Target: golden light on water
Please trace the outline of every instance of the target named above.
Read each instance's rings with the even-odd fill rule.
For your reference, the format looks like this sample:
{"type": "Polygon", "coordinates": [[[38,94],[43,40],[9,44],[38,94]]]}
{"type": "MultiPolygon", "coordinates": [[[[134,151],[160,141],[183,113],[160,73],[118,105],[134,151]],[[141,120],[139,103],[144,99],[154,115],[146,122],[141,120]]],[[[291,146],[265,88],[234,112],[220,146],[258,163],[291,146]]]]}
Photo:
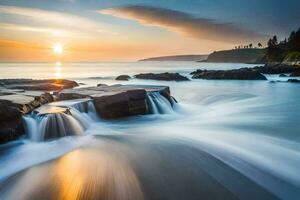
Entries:
{"type": "Polygon", "coordinates": [[[143,192],[138,178],[130,164],[118,156],[113,156],[99,147],[99,150],[90,148],[82,150],[76,150],[69,153],[56,161],[34,167],[23,172],[15,181],[17,181],[11,187],[18,190],[18,192],[7,193],[6,199],[21,199],[18,197],[24,197],[23,199],[74,200],[97,199],[115,200],[118,199],[130,200],[134,199],[143,200],[144,198],[143,192]]]}
{"type": "Polygon", "coordinates": [[[54,73],[54,77],[57,79],[62,78],[62,63],[59,61],[55,63],[55,67],[54,68],[55,72],[54,73]]]}

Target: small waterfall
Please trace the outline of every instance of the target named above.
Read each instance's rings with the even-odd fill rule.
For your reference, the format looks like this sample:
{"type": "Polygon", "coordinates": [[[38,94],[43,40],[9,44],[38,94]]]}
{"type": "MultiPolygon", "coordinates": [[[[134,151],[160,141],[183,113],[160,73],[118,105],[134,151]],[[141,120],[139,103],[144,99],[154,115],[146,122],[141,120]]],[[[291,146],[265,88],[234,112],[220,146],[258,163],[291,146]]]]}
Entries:
{"type": "Polygon", "coordinates": [[[87,101],[78,103],[72,105],[71,108],[73,108],[80,112],[82,114],[80,115],[84,115],[87,117],[85,118],[89,120],[91,119],[95,121],[98,121],[99,119],[96,109],[92,100],[87,101]]]}
{"type": "Polygon", "coordinates": [[[84,129],[84,127],[71,115],[63,113],[57,113],[53,114],[49,114],[44,116],[40,123],[39,133],[40,132],[41,133],[41,137],[44,139],[49,139],[62,137],[72,135],[79,135],[83,133],[84,129]]]}
{"type": "Polygon", "coordinates": [[[175,106],[176,102],[172,97],[171,100],[173,102],[171,102],[165,97],[158,92],[148,92],[147,95],[147,101],[149,109],[149,112],[152,114],[168,114],[173,113],[173,106],[174,104],[175,106]]]}
{"type": "Polygon", "coordinates": [[[43,106],[29,114],[23,117],[26,132],[30,139],[34,141],[40,141],[67,136],[74,135],[80,135],[90,126],[91,122],[99,120],[93,103],[90,99],[89,101],[84,101],[72,103],[68,102],[62,102],[50,104],[43,106]]]}

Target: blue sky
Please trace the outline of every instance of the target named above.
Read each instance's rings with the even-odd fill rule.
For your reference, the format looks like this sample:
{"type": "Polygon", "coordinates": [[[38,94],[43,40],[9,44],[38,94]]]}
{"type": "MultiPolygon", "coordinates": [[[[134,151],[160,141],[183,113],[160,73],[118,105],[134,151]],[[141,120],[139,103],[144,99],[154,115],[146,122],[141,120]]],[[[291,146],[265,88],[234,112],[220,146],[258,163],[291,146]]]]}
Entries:
{"type": "Polygon", "coordinates": [[[191,53],[208,53],[214,50],[232,48],[236,45],[252,42],[265,42],[267,38],[274,34],[278,35],[280,38],[287,37],[290,32],[300,27],[300,18],[298,13],[300,9],[300,0],[288,0],[284,1],[276,0],[187,0],[183,1],[169,0],[152,1],[146,0],[128,0],[124,1],[118,0],[0,0],[0,40],[6,44],[1,44],[2,52],[6,46],[12,55],[3,55],[0,59],[13,59],[22,50],[14,51],[13,48],[17,46],[28,46],[34,49],[34,55],[38,55],[38,49],[40,49],[39,59],[46,59],[50,54],[45,55],[47,45],[57,42],[65,43],[65,47],[69,47],[69,59],[74,58],[84,51],[87,57],[82,59],[137,59],[144,56],[148,56],[191,53]],[[121,52],[127,48],[128,52],[124,56],[121,52]],[[101,56],[97,56],[98,49],[103,52],[101,56]],[[90,49],[83,44],[92,44],[90,49]],[[174,45],[167,47],[166,45],[170,43],[174,45]],[[151,52],[156,47],[160,49],[151,52]],[[55,33],[64,33],[64,39],[61,34],[55,33]],[[41,44],[33,46],[33,43],[41,44]],[[143,48],[146,44],[149,48],[143,48]],[[92,52],[88,56],[87,51],[92,52]],[[32,15],[28,13],[37,13],[32,15]]]}

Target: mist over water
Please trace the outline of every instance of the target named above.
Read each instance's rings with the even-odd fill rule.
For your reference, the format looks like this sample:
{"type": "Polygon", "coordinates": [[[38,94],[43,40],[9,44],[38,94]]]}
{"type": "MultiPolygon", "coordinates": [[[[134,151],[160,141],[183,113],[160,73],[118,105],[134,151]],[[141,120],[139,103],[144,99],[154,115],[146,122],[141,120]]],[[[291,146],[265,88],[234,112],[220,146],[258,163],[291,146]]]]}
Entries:
{"type": "MultiPolygon", "coordinates": [[[[132,75],[141,72],[179,72],[186,75],[197,68],[227,69],[243,67],[250,65],[239,64],[172,62],[143,63],[98,63],[62,64],[61,75],[86,84],[81,87],[102,83],[111,84],[134,84],[169,85],[171,92],[178,102],[173,107],[163,106],[164,99],[159,99],[152,95],[153,114],[109,121],[98,118],[91,110],[87,111],[78,104],[67,102],[57,102],[52,106],[67,106],[74,110],[74,117],[83,128],[82,133],[61,138],[44,141],[25,139],[0,147],[0,199],[278,199],[298,199],[300,192],[300,176],[299,172],[300,162],[300,96],[298,84],[284,83],[272,83],[268,81],[232,81],[194,80],[186,82],[172,82],[133,80],[127,82],[113,81],[114,77],[121,74],[132,75]]],[[[22,77],[22,74],[13,74],[8,71],[20,69],[21,64],[6,67],[1,64],[0,68],[7,74],[1,74],[2,78],[22,77]]],[[[52,68],[50,64],[40,64],[45,68],[34,66],[29,70],[37,69],[51,72],[52,68]]],[[[54,73],[48,73],[48,77],[42,72],[37,72],[33,78],[52,78],[54,73]]],[[[23,69],[24,79],[31,76],[23,69]]],[[[279,78],[271,76],[272,80],[279,78]]]]}

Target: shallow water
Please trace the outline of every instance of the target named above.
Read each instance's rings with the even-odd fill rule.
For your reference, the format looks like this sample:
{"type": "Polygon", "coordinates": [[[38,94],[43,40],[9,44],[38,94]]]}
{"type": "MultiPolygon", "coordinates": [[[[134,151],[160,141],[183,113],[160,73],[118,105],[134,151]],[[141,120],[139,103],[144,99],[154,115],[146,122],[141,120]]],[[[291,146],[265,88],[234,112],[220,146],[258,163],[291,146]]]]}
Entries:
{"type": "MultiPolygon", "coordinates": [[[[175,62],[148,62],[146,63],[69,63],[58,66],[49,63],[37,64],[0,64],[2,78],[44,78],[63,77],[70,78],[89,85],[95,85],[99,83],[106,83],[169,85],[172,94],[179,102],[169,114],[156,114],[111,121],[99,120],[91,120],[86,131],[81,136],[71,136],[44,142],[32,142],[26,138],[0,147],[0,199],[277,199],[300,199],[300,176],[299,172],[300,162],[300,85],[289,83],[274,83],[267,81],[232,81],[194,80],[187,82],[168,82],[135,80],[120,82],[112,80],[116,76],[122,74],[132,75],[141,72],[180,72],[185,75],[198,68],[230,69],[252,65],[238,64],[175,62]],[[59,66],[60,74],[55,73],[59,66]]],[[[283,80],[277,76],[267,76],[271,80],[283,80]]]]}

